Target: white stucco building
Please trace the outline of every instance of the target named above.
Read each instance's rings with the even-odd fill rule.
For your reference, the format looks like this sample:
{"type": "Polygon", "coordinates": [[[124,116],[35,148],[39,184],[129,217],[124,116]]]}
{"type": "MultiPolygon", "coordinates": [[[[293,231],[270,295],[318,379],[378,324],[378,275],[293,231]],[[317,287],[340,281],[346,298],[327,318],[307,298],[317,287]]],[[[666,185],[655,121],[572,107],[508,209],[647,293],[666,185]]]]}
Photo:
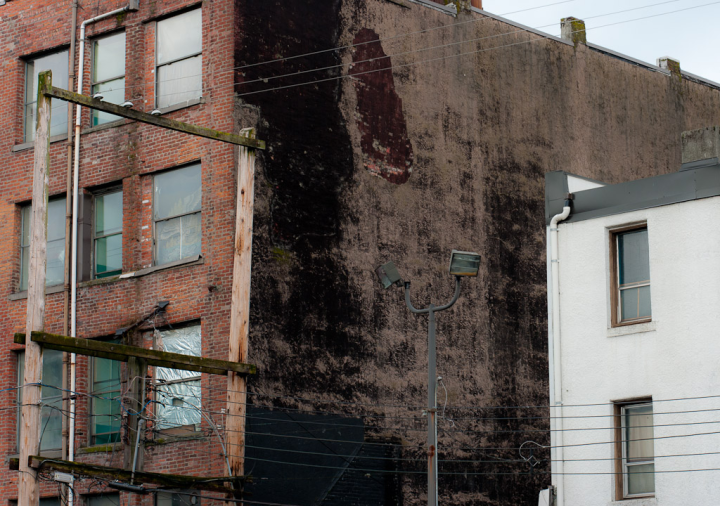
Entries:
{"type": "Polygon", "coordinates": [[[548,226],[548,277],[552,468],[557,506],[720,505],[720,162],[720,127],[684,133],[683,138],[683,163],[678,172],[617,185],[589,181],[564,172],[549,173],[546,179],[546,222],[548,226]]]}

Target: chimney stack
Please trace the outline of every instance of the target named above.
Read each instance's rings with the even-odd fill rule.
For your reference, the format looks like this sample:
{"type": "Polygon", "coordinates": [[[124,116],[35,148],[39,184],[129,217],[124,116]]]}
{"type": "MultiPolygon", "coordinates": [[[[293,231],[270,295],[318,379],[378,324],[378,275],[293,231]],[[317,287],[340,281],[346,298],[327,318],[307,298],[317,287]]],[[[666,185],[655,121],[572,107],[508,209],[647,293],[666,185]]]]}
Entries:
{"type": "Polygon", "coordinates": [[[704,160],[708,160],[716,158],[720,159],[720,126],[715,126],[702,129],[683,132],[681,136],[682,150],[682,163],[685,164],[704,160]]]}
{"type": "Polygon", "coordinates": [[[561,38],[572,42],[577,47],[578,43],[587,44],[587,40],[585,23],[583,20],[571,17],[561,19],[561,38]]]}
{"type": "Polygon", "coordinates": [[[681,75],[680,61],[676,59],[672,58],[668,56],[664,56],[657,59],[657,66],[663,69],[667,70],[672,74],[680,77],[681,75]]]}
{"type": "Polygon", "coordinates": [[[481,10],[483,9],[482,4],[482,0],[471,0],[471,6],[481,10]]]}

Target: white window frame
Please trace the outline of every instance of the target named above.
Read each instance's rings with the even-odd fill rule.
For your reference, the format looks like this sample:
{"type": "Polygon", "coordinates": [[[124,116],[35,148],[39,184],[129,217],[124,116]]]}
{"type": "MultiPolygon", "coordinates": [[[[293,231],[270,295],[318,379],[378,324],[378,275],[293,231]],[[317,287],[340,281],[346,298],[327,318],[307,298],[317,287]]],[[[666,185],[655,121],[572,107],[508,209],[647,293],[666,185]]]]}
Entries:
{"type": "MultiPolygon", "coordinates": [[[[92,56],[90,77],[91,83],[91,96],[95,95],[95,87],[111,81],[126,77],[126,61],[123,61],[123,74],[98,81],[94,80],[95,72],[95,65],[97,61],[96,49],[98,41],[107,38],[115,36],[121,33],[125,35],[125,43],[127,46],[127,39],[125,30],[104,35],[96,38],[92,40],[92,56]]],[[[96,115],[101,112],[93,109],[90,116],[91,127],[104,125],[118,121],[123,121],[125,118],[118,116],[111,120],[97,125],[94,124],[96,115]]],[[[127,50],[125,54],[127,57],[127,50]]]]}
{"type": "MultiPolygon", "coordinates": [[[[155,45],[154,68],[155,76],[154,87],[155,107],[160,109],[160,97],[159,93],[160,87],[160,68],[166,66],[199,56],[203,55],[202,42],[202,19],[203,15],[201,6],[183,11],[163,18],[155,23],[155,45]],[[200,11],[201,21],[201,50],[160,64],[158,62],[158,25],[164,21],[179,16],[195,10],[200,11]]],[[[186,101],[182,101],[169,104],[162,107],[163,110],[180,108],[200,102],[203,94],[202,75],[202,57],[201,59],[201,75],[200,73],[201,88],[198,92],[197,97],[186,101]]]]}
{"type": "MultiPolygon", "coordinates": [[[[620,472],[622,473],[622,493],[618,495],[617,499],[631,499],[649,497],[655,497],[655,492],[646,492],[638,494],[628,494],[629,487],[628,478],[629,475],[628,468],[638,466],[655,464],[654,457],[654,449],[652,459],[639,461],[628,462],[627,449],[627,439],[626,410],[630,408],[635,408],[648,406],[653,407],[652,400],[645,399],[636,401],[618,403],[620,421],[619,425],[620,433],[620,438],[618,442],[622,447],[620,472]]],[[[652,436],[654,439],[654,427],[652,436]]],[[[653,484],[655,477],[653,474],[653,484]]]]}

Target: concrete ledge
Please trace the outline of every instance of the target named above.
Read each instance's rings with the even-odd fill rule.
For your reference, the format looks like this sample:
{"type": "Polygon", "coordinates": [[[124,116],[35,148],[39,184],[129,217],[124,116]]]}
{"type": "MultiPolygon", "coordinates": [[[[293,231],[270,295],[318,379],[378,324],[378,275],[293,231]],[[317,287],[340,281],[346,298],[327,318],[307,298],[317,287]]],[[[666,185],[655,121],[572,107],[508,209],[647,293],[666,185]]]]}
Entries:
{"type": "MultiPolygon", "coordinates": [[[[34,141],[24,143],[15,145],[11,149],[12,152],[22,151],[23,150],[34,149],[34,141]]],[[[50,137],[50,143],[53,143],[69,139],[67,134],[61,134],[54,136],[50,137]]]]}
{"type": "MultiPolygon", "coordinates": [[[[201,255],[194,255],[194,256],[160,265],[150,267],[136,271],[122,274],[116,280],[141,277],[152,273],[181,266],[199,265],[205,263],[201,255]]],[[[114,281],[116,278],[109,278],[114,281]]]]}
{"type": "MultiPolygon", "coordinates": [[[[657,321],[649,321],[651,322],[640,323],[618,327],[608,328],[607,337],[618,337],[631,335],[657,331],[657,321]]],[[[625,500],[621,504],[628,504],[625,500]]]]}
{"type": "MultiPolygon", "coordinates": [[[[46,287],[45,294],[47,295],[51,294],[60,293],[64,291],[64,286],[62,283],[61,285],[57,285],[46,287]]],[[[19,300],[27,298],[27,290],[26,290],[15,293],[8,295],[8,300],[19,300]]]]}

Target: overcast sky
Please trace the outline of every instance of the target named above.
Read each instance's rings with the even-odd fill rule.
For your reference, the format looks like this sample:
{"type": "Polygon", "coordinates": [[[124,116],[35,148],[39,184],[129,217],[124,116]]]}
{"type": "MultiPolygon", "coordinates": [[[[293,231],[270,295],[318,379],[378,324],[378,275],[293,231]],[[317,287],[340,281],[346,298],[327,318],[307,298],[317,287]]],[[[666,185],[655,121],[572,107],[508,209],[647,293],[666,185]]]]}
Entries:
{"type": "Polygon", "coordinates": [[[718,24],[720,20],[720,0],[607,0],[600,2],[593,0],[573,0],[550,6],[546,5],[562,0],[483,0],[483,8],[490,12],[554,35],[560,35],[560,18],[571,16],[586,20],[588,41],[646,62],[655,64],[658,57],[669,56],[679,60],[682,69],[713,81],[720,83],[720,45],[718,24]],[[514,14],[508,13],[532,8],[536,9],[514,14]],[[670,13],[662,16],[656,16],[662,13],[670,13]],[[612,26],[602,26],[621,22],[612,26]]]}

